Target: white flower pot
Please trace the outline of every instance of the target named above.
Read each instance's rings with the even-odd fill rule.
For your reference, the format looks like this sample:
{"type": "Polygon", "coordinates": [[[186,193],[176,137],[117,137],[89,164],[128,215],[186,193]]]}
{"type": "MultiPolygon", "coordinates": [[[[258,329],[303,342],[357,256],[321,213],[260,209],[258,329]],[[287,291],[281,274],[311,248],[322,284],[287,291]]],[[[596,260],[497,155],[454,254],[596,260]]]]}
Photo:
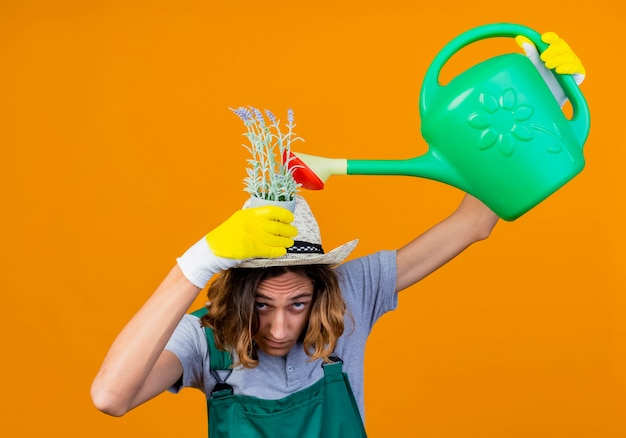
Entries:
{"type": "Polygon", "coordinates": [[[295,212],[296,203],[296,199],[289,201],[276,201],[268,200],[252,196],[251,195],[249,202],[249,206],[252,207],[267,206],[269,205],[281,207],[287,209],[293,213],[295,212]]]}

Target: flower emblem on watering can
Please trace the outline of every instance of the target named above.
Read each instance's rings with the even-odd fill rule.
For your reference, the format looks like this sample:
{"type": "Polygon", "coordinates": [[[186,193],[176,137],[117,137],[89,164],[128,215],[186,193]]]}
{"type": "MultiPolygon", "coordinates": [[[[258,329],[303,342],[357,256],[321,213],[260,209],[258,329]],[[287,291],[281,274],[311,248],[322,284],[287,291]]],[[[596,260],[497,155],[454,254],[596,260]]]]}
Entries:
{"type": "Polygon", "coordinates": [[[496,147],[499,152],[506,157],[512,156],[518,144],[530,142],[534,138],[533,129],[544,133],[555,139],[557,143],[552,143],[546,150],[551,153],[558,153],[562,150],[561,135],[555,125],[556,134],[540,126],[530,123],[534,110],[532,106],[518,104],[517,92],[512,88],[507,88],[497,97],[487,93],[480,93],[478,99],[483,111],[473,112],[468,116],[467,121],[471,127],[480,131],[480,138],[478,144],[479,150],[486,150],[496,147]]]}

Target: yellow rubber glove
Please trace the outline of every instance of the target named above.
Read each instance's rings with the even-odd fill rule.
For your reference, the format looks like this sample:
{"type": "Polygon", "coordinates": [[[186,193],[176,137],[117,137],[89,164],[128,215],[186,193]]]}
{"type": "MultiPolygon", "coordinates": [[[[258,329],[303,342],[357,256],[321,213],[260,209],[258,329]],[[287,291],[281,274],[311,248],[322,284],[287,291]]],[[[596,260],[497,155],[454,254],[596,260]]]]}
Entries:
{"type": "Polygon", "coordinates": [[[581,61],[566,42],[562,39],[554,32],[545,32],[541,37],[543,42],[549,44],[548,48],[539,55],[536,47],[527,37],[519,35],[514,39],[517,43],[525,52],[528,57],[544,79],[560,106],[563,106],[567,100],[565,93],[554,76],[549,69],[553,69],[560,74],[571,74],[579,86],[585,78],[586,73],[581,61]]]}
{"type": "Polygon", "coordinates": [[[236,212],[226,221],[205,236],[211,250],[216,256],[240,260],[252,258],[272,258],[279,257],[285,254],[287,248],[293,245],[293,239],[298,233],[297,228],[289,224],[295,219],[290,211],[283,208],[272,206],[245,208],[236,212]]]}
{"type": "Polygon", "coordinates": [[[246,260],[252,258],[270,258],[279,257],[285,254],[287,248],[294,244],[292,238],[298,235],[297,228],[290,224],[295,218],[290,211],[283,208],[272,206],[245,208],[236,212],[228,219],[189,248],[181,257],[177,258],[177,264],[187,279],[202,290],[213,275],[219,272],[236,266],[246,260]]]}
{"type": "Polygon", "coordinates": [[[540,56],[541,60],[544,61],[546,68],[553,69],[560,74],[580,74],[585,75],[585,69],[580,60],[567,43],[554,32],[547,32],[542,35],[542,41],[550,45],[540,56]]]}

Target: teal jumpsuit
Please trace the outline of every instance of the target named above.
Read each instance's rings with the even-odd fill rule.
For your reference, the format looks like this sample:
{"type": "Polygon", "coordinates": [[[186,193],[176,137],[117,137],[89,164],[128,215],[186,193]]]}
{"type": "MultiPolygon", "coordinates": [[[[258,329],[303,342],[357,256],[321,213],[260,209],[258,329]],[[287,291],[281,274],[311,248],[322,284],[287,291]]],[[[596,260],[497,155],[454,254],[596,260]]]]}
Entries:
{"type": "MultiPolygon", "coordinates": [[[[233,388],[226,382],[232,371],[232,358],[230,353],[217,349],[211,328],[205,328],[211,363],[211,373],[218,381],[207,400],[209,431],[209,437],[284,438],[349,438],[366,437],[364,426],[346,373],[342,372],[342,360],[332,356],[333,362],[322,365],[325,376],[312,385],[280,399],[272,400],[261,399],[254,397],[234,394],[233,388]],[[225,378],[219,377],[218,370],[229,370],[225,378]]],[[[201,309],[193,313],[200,318],[207,309],[201,309]]]]}

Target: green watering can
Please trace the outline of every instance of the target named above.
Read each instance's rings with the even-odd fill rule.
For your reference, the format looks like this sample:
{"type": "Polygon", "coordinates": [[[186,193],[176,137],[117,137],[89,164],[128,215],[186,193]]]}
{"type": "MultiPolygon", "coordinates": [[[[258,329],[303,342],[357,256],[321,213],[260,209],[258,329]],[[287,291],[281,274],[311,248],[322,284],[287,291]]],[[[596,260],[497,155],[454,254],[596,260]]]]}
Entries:
{"type": "Polygon", "coordinates": [[[570,75],[555,75],[574,108],[571,120],[565,116],[543,79],[529,59],[523,54],[515,53],[500,55],[477,64],[454,78],[446,86],[439,83],[440,71],[449,59],[463,47],[485,38],[527,36],[541,52],[547,48],[536,31],[522,25],[499,23],[486,25],[469,30],[450,41],[436,57],[426,73],[420,94],[421,134],[430,147],[425,155],[403,160],[358,160],[326,158],[303,154],[292,155],[289,162],[297,182],[310,189],[323,189],[324,181],[332,174],[367,175],[402,175],[422,177],[452,185],[478,198],[504,220],[514,220],[549,196],[580,172],[585,165],[582,150],[590,129],[589,109],[582,93],[570,75]]]}

